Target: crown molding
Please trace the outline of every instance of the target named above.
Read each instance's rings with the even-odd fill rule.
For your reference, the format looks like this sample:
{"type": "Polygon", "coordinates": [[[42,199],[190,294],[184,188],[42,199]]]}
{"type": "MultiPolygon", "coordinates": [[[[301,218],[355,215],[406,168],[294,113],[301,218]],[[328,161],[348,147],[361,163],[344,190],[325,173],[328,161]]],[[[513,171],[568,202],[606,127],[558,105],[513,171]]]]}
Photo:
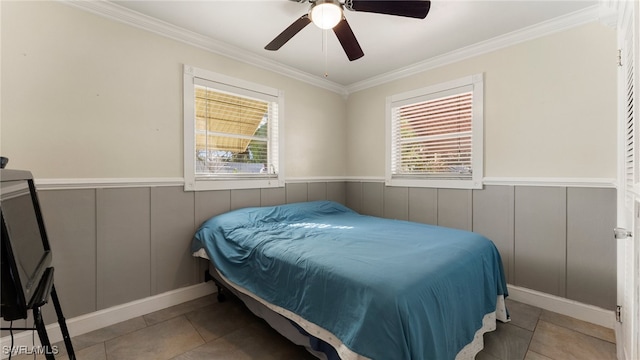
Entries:
{"type": "Polygon", "coordinates": [[[615,16],[611,14],[611,7],[602,2],[585,9],[500,36],[438,56],[346,86],[319,77],[216,40],[139,13],[106,0],[57,0],[63,3],[109,19],[130,25],[199,48],[307,83],[339,94],[346,98],[351,93],[386,83],[439,67],[561,31],[590,22],[600,20],[609,24],[615,16]],[[607,7],[608,13],[602,10],[607,7]]]}
{"type": "Polygon", "coordinates": [[[585,9],[540,23],[478,43],[438,56],[383,74],[347,86],[347,92],[352,93],[413,75],[487,53],[528,41],[601,19],[602,13],[600,5],[594,5],[585,9]]]}
{"type": "Polygon", "coordinates": [[[109,1],[103,0],[57,0],[62,3],[88,12],[144,30],[214,53],[264,69],[346,96],[348,94],[344,86],[336,83],[296,69],[217,40],[191,31],[134,11],[109,1]]]}

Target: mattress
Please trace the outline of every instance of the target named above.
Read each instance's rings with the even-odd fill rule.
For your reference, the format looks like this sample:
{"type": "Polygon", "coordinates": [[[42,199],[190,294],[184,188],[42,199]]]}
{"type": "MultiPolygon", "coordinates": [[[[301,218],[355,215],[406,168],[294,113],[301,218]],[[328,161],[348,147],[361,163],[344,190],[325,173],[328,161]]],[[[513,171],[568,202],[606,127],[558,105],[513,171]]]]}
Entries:
{"type": "Polygon", "coordinates": [[[195,234],[192,248],[194,252],[202,249],[215,264],[220,276],[235,289],[298,325],[309,334],[332,345],[342,359],[452,359],[465,356],[472,358],[481,347],[482,333],[495,328],[495,319],[508,320],[503,300],[507,293],[500,256],[492,242],[480,235],[460,230],[361,215],[335,202],[321,201],[268,207],[241,209],[217,216],[205,222],[195,234]]]}

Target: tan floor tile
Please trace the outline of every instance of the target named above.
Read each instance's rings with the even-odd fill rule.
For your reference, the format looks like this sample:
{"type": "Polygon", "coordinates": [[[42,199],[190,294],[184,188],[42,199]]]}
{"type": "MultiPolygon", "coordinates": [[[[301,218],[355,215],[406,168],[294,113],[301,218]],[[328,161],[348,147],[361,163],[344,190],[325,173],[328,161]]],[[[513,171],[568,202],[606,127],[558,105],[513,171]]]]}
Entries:
{"type": "Polygon", "coordinates": [[[237,348],[237,346],[223,337],[222,337],[198,347],[192,350],[182,354],[172,359],[173,360],[207,360],[211,359],[222,360],[253,360],[248,355],[243,353],[241,349],[237,348]]]}
{"type": "MultiPolygon", "coordinates": [[[[105,347],[104,343],[100,343],[95,345],[76,351],[74,347],[74,352],[77,359],[88,360],[107,360],[106,354],[105,347]]],[[[68,360],[69,358],[65,351],[65,354],[60,356],[56,356],[56,360],[68,360]]]]}
{"type": "MultiPolygon", "coordinates": [[[[75,351],[101,343],[138,330],[146,327],[146,323],[142,317],[138,317],[125,321],[100,329],[81,335],[72,338],[72,343],[75,351]]],[[[60,347],[65,347],[60,344],[59,344],[60,347]]]]}
{"type": "Polygon", "coordinates": [[[167,308],[148,314],[143,316],[147,325],[153,325],[172,318],[181,315],[191,312],[211,304],[217,301],[214,295],[209,295],[167,308]]]}
{"type": "Polygon", "coordinates": [[[302,347],[294,344],[274,330],[265,321],[258,321],[228,335],[225,339],[233,343],[243,351],[254,359],[261,358],[267,360],[294,359],[301,360],[305,359],[312,360],[316,358],[309,353],[302,347]]]}
{"type": "Polygon", "coordinates": [[[247,325],[252,322],[258,321],[259,318],[255,317],[239,300],[233,298],[221,303],[216,302],[210,305],[186,314],[187,317],[206,342],[209,342],[226,335],[247,325]]]}
{"type": "Polygon", "coordinates": [[[554,360],[545,356],[532,351],[528,351],[526,355],[524,360],[554,360]]]}
{"type": "Polygon", "coordinates": [[[567,328],[613,343],[615,343],[615,335],[614,330],[583,321],[546,310],[541,313],[540,319],[563,327],[567,328]]]}
{"type": "Polygon", "coordinates": [[[511,319],[510,324],[523,328],[530,331],[534,330],[537,323],[539,317],[542,312],[542,309],[529,305],[519,302],[508,299],[506,299],[505,302],[511,319]]]}
{"type": "MultiPolygon", "coordinates": [[[[19,353],[13,353],[11,359],[14,360],[45,360],[46,356],[40,353],[44,351],[40,346],[27,345],[29,346],[15,346],[14,351],[17,351],[19,353]]],[[[52,346],[52,351],[56,359],[66,359],[66,350],[63,343],[53,343],[52,346]]],[[[39,338],[38,337],[37,332],[35,335],[35,339],[39,338]]],[[[10,347],[10,344],[6,344],[6,346],[10,347]]],[[[4,347],[5,345],[3,342],[2,344],[4,347]]],[[[36,342],[39,340],[34,340],[36,342]]]]}
{"type": "Polygon", "coordinates": [[[234,360],[250,360],[254,359],[269,360],[291,359],[302,360],[317,360],[314,356],[309,353],[303,348],[292,343],[269,327],[266,323],[261,321],[252,323],[225,336],[217,339],[177,357],[173,360],[195,360],[199,359],[234,360]]]}
{"type": "Polygon", "coordinates": [[[616,349],[615,344],[560,326],[541,320],[540,320],[536,329],[528,350],[555,360],[571,360],[569,359],[584,360],[590,359],[599,360],[616,360],[616,349]]]}
{"type": "Polygon", "coordinates": [[[106,342],[106,351],[108,359],[128,360],[156,360],[169,359],[203,344],[204,342],[192,325],[183,315],[152,326],[145,328],[124,336],[106,342]]]}
{"type": "Polygon", "coordinates": [[[14,360],[46,360],[45,355],[42,355],[38,354],[34,356],[33,354],[26,354],[22,353],[20,354],[16,354],[12,355],[11,359],[14,360]]]}
{"type": "Polygon", "coordinates": [[[496,357],[495,356],[483,351],[482,351],[475,355],[475,360],[501,360],[500,358],[496,357]]]}
{"type": "Polygon", "coordinates": [[[498,323],[496,331],[484,333],[484,348],[481,352],[503,360],[523,360],[533,334],[531,331],[506,323],[498,323]]]}

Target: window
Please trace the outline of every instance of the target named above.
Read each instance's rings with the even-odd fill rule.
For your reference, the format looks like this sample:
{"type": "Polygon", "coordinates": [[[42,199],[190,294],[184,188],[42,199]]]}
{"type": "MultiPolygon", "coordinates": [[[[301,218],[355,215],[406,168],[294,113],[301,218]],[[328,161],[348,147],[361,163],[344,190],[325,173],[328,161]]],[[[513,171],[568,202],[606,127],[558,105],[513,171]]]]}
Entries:
{"type": "Polygon", "coordinates": [[[283,103],[283,94],[278,90],[185,65],[184,72],[184,132],[185,190],[202,190],[274,187],[284,185],[281,164],[281,151],[279,126],[282,122],[280,114],[283,103]]]}
{"type": "Polygon", "coordinates": [[[448,188],[481,188],[483,173],[483,75],[479,74],[441,84],[392,96],[387,99],[387,140],[386,185],[393,186],[435,187],[448,188]]]}

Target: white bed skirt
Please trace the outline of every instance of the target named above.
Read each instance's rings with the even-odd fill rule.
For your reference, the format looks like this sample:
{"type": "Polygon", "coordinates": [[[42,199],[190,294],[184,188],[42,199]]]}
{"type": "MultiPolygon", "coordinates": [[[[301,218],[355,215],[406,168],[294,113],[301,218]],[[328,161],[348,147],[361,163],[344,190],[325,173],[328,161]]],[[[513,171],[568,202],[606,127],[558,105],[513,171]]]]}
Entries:
{"type": "MultiPolygon", "coordinates": [[[[255,315],[262,318],[273,328],[292,342],[305,348],[316,357],[326,360],[325,354],[311,349],[309,345],[309,338],[301,333],[289,320],[295,323],[311,335],[328,343],[334,348],[342,360],[369,360],[369,358],[359,355],[348,348],[332,333],[288,310],[267,302],[244,288],[232,283],[217,271],[214,265],[210,261],[209,266],[210,274],[225,284],[234,294],[240,298],[255,315]]],[[[475,334],[474,339],[457,354],[455,360],[472,360],[484,347],[483,335],[488,332],[496,330],[496,320],[503,322],[509,321],[505,303],[503,295],[499,295],[497,299],[496,310],[483,316],[483,325],[475,334]]],[[[194,256],[209,259],[203,248],[192,255],[194,256]]]]}
{"type": "Polygon", "coordinates": [[[484,347],[483,335],[488,332],[496,330],[496,320],[500,320],[502,322],[506,322],[510,321],[506,309],[506,307],[503,295],[497,296],[496,311],[486,314],[483,318],[483,326],[475,333],[474,338],[471,343],[467,344],[456,356],[456,360],[466,360],[468,359],[473,360],[479,351],[480,352],[484,347]]]}

